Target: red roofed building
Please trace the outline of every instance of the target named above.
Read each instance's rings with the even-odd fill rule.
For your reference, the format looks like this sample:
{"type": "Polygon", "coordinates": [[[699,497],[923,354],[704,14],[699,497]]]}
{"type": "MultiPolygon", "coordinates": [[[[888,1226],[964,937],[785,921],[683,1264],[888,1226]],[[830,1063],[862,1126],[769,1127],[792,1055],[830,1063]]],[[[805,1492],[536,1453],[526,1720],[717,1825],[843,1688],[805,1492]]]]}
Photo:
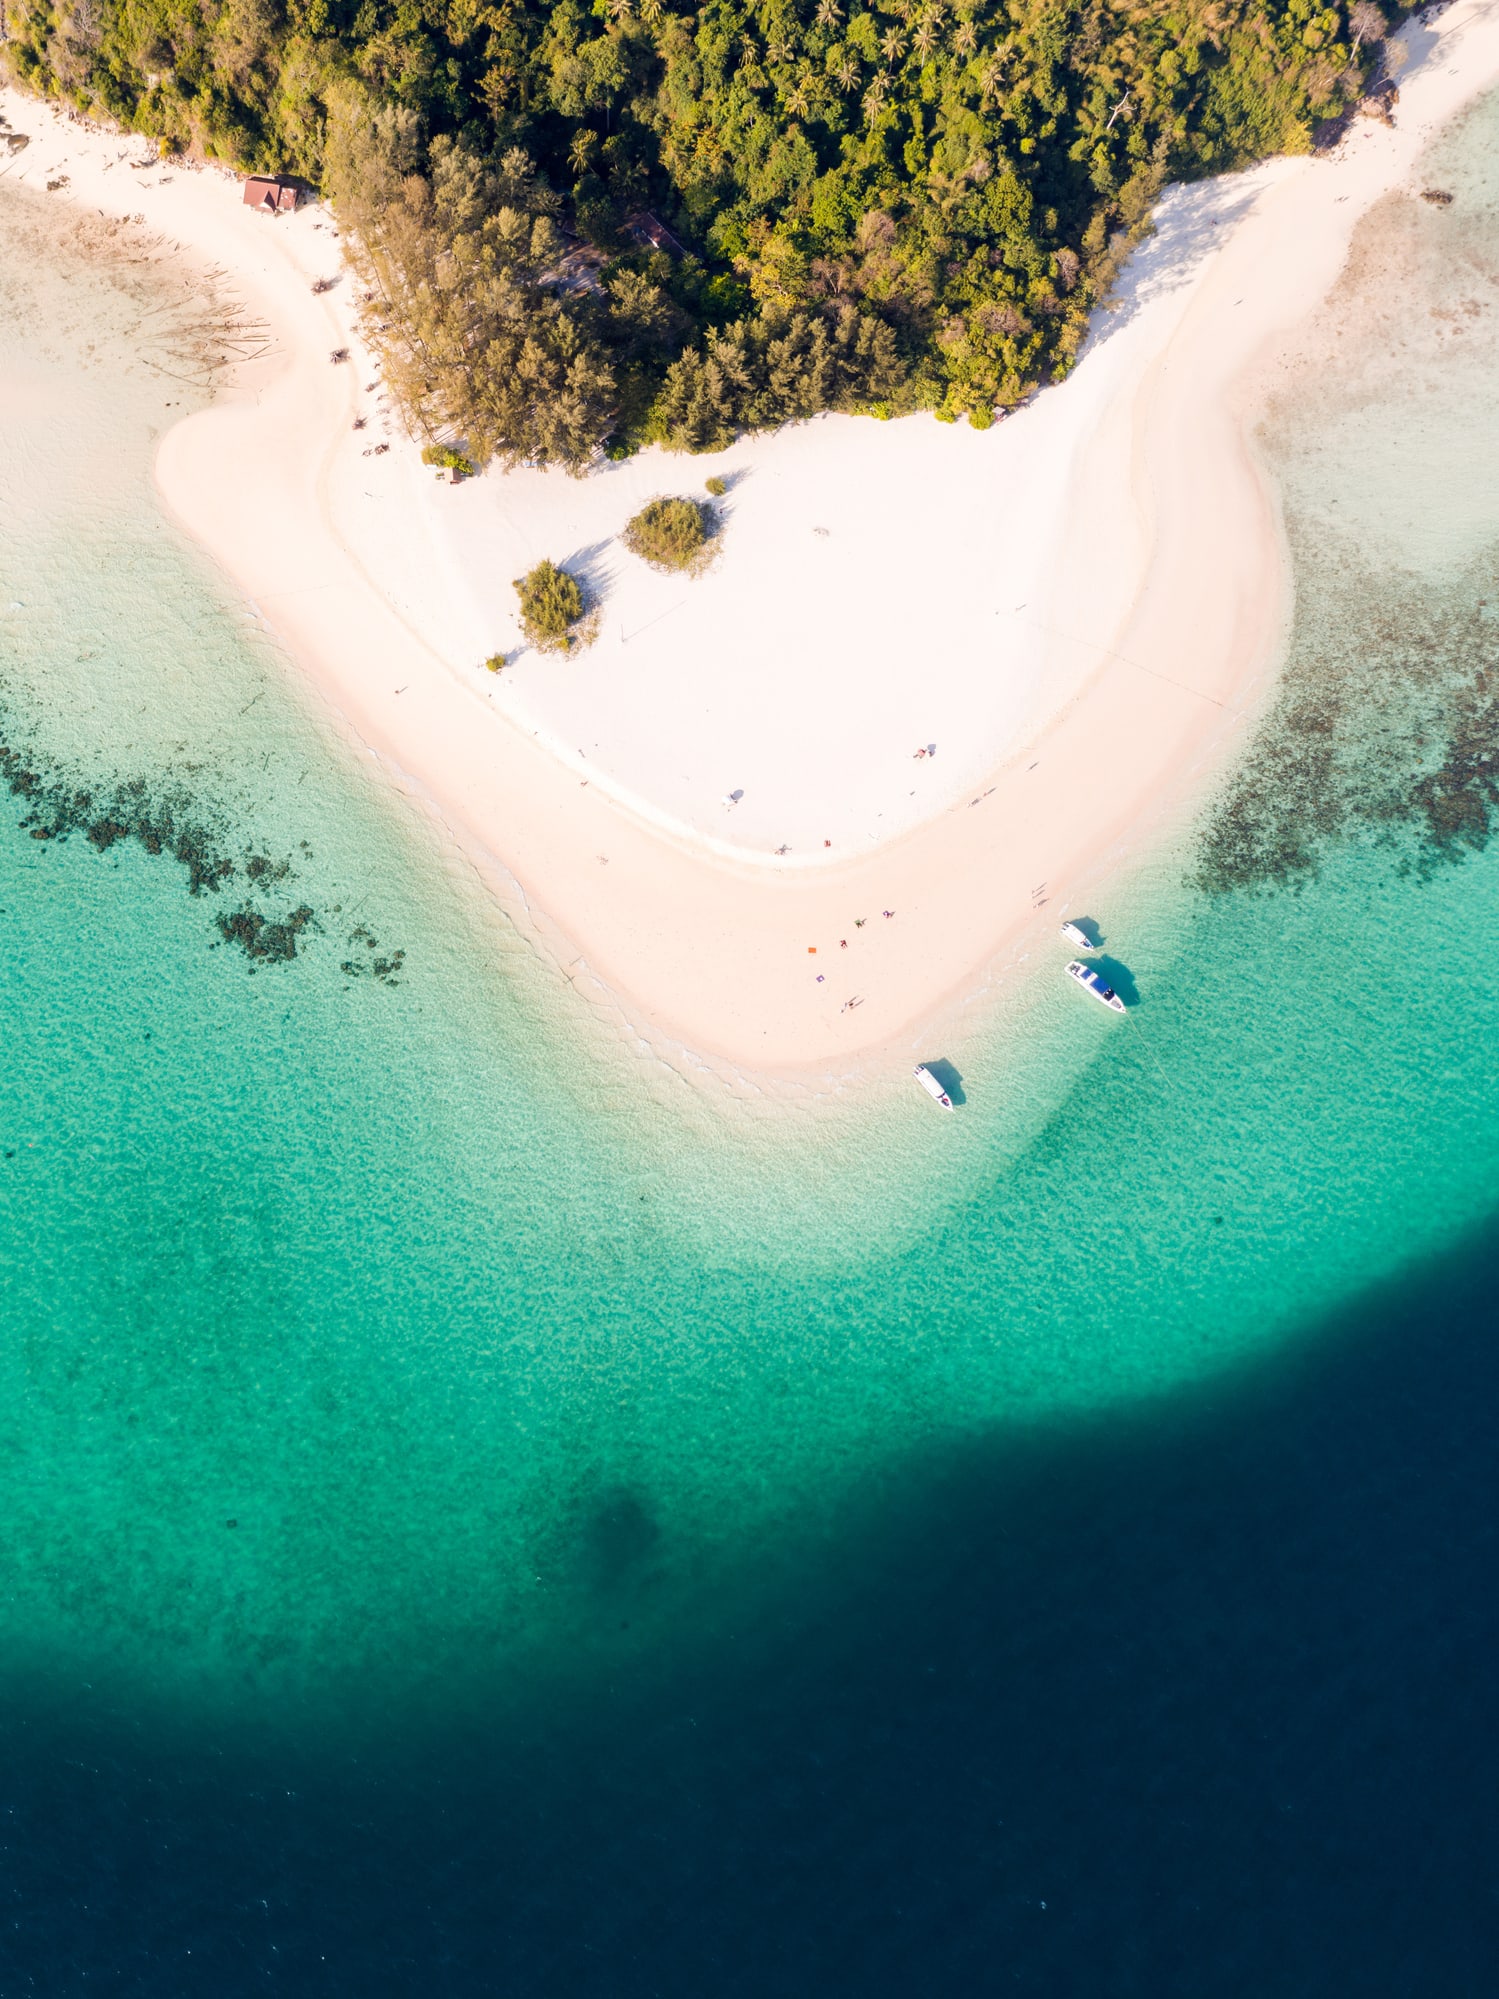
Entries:
{"type": "Polygon", "coordinates": [[[622,226],[624,234],[643,248],[656,248],[676,258],[686,255],[685,246],[649,211],[638,211],[626,218],[622,226]]]}
{"type": "Polygon", "coordinates": [[[292,183],[280,177],[253,176],[246,180],[243,191],[243,204],[270,214],[293,212],[297,207],[298,191],[292,183]]]}

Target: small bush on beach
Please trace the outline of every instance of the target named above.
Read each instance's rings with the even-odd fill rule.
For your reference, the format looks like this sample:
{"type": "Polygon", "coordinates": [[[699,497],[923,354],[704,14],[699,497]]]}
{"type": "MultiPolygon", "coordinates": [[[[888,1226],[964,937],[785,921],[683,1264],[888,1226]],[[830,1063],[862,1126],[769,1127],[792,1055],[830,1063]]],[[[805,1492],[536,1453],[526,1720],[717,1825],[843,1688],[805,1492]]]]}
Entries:
{"type": "Polygon", "coordinates": [[[493,674],[497,674],[503,670],[508,662],[508,656],[503,652],[489,656],[484,663],[487,670],[493,674]]]}
{"type": "Polygon", "coordinates": [[[690,569],[702,553],[708,535],[709,519],[706,509],[694,500],[677,497],[655,499],[628,522],[620,537],[628,549],[655,568],[665,571],[680,571],[690,569]]]}
{"type": "Polygon", "coordinates": [[[726,481],[720,477],[716,476],[709,478],[706,482],[706,490],[712,498],[721,498],[725,496],[728,490],[726,481]]]}
{"type": "Polygon", "coordinates": [[[469,478],[477,476],[477,467],[469,457],[451,446],[429,445],[422,450],[422,460],[424,464],[453,472],[460,478],[469,478]]]}
{"type": "Polygon", "coordinates": [[[574,578],[549,560],[543,560],[524,577],[516,579],[514,585],[519,596],[522,625],[528,640],[539,650],[568,650],[572,642],[572,627],[582,619],[584,606],[580,586],[574,578]]]}

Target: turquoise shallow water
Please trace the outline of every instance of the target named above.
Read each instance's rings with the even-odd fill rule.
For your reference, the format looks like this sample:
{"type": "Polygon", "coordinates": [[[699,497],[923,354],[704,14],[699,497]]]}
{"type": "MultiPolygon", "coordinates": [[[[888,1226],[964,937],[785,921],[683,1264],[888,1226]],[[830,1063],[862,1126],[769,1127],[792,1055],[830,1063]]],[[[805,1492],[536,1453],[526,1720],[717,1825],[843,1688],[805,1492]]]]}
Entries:
{"type": "MultiPolygon", "coordinates": [[[[13,832],[0,852],[9,947],[0,970],[13,1052],[3,1102],[10,1530],[22,1559],[9,1657],[84,1656],[98,1672],[293,1708],[377,1676],[490,1698],[558,1665],[661,1642],[685,1616],[814,1564],[916,1445],[1151,1395],[1271,1349],[1308,1315],[1458,1232],[1486,1209],[1494,1176],[1492,995],[1469,939],[1496,882],[1486,854],[1429,875],[1422,828],[1391,818],[1384,848],[1336,834],[1300,893],[1209,896],[1184,885],[1180,843],[1111,889],[1103,926],[1139,1004],[1121,1027],[1080,1007],[1058,978],[1013,979],[956,1055],[971,1099],[955,1130],[901,1087],[798,1106],[708,1102],[589,1013],[513,933],[425,822],[397,808],[299,693],[283,662],[153,511],[149,439],[184,393],[177,370],[124,359],[141,271],[86,263],[56,248],[49,312],[23,297],[5,329],[38,384],[5,451],[32,476],[7,483],[4,692],[14,769],[33,773],[41,831],[87,793],[66,840],[13,832]],[[185,841],[187,864],[147,852],[132,815],[185,841]],[[97,817],[126,830],[100,850],[97,817]]],[[[1362,647],[1327,517],[1350,487],[1347,379],[1275,419],[1294,535],[1319,583],[1296,642],[1328,682],[1327,647],[1362,647]]],[[[1379,550],[1389,628],[1432,591],[1471,600],[1476,550],[1455,568],[1438,538],[1426,564],[1379,550]]],[[[1441,373],[1416,377],[1418,436],[1452,419],[1441,373]]],[[[1353,722],[1339,753],[1360,798],[1369,748],[1353,722]]],[[[1281,879],[1261,833],[1240,888],[1281,879]]],[[[1406,241],[1454,224],[1416,211],[1388,224],[1406,241]]]]}
{"type": "MultiPolygon", "coordinates": [[[[0,188],[0,361],[26,394],[0,401],[0,689],[9,801],[0,823],[0,1548],[0,1685],[41,1740],[79,1728],[117,1782],[87,1806],[128,1845],[135,1783],[243,1757],[247,1796],[290,1794],[324,1758],[359,1758],[371,1789],[284,1840],[328,1843],[350,1813],[401,1879],[413,1865],[391,1827],[452,1812],[483,1851],[475,1798],[433,1775],[461,1742],[475,1786],[580,1825],[581,1851],[614,1852],[655,1778],[628,1759],[584,1809],[599,1719],[628,1687],[663,1732],[659,1776],[682,1808],[654,1837],[689,1844],[699,1792],[686,1718],[736,1702],[735,1784],[773,1783],[783,1735],[757,1736],[753,1665],[789,1630],[811,1631],[795,1672],[837,1669],[874,1733],[839,1766],[881,1759],[908,1693],[856,1693],[860,1661],[905,1654],[872,1607],[893,1586],[913,1625],[943,1626],[949,1599],[892,1585],[886,1557],[940,1578],[968,1530],[936,1492],[983,1491],[983,1571],[999,1579],[986,1658],[1021,1640],[1004,1602],[1051,1630],[1038,1549],[1068,1602],[1070,1549],[1119,1624],[1086,1642],[1129,1659],[1129,1566],[1154,1603],[1146,1546],[1201,1506],[1201,1565],[1235,1541],[1234,1507],[1205,1500],[1222,1437],[1100,1544],[1114,1477],[1251,1406],[1358,1342],[1348,1308],[1458,1256],[1492,1214],[1499,1161],[1491,937],[1499,908],[1494,852],[1497,456],[1451,449],[1494,421],[1499,106],[1485,106],[1431,163],[1453,207],[1397,202],[1370,221],[1335,317],[1313,330],[1266,426],[1297,564],[1298,614],[1282,690],[1199,817],[1110,886],[1098,911],[1130,1017],[1096,1018],[1048,962],[1006,979],[948,1048],[969,1098],[960,1119],[935,1119],[901,1075],[791,1103],[707,1094],[589,1008],[506,921],[443,839],[314,708],[265,637],[154,511],[149,445],[183,401],[184,298],[163,311],[162,272],[63,241],[55,219],[0,188]],[[578,1750],[559,1776],[529,1762],[543,1738],[578,1750]]],[[[155,1942],[217,1904],[206,1881],[155,1942]]],[[[1316,1504],[1263,1441],[1265,1477],[1316,1504]]],[[[492,1989],[457,1942],[458,1989],[492,1989]]],[[[1085,1989],[1191,1989],[1149,1974],[1085,1989]]],[[[185,1803],[173,1839],[212,1840],[185,1803]]],[[[853,1851],[867,1799],[835,1836],[853,1851]]],[[[961,1764],[962,1704],[943,1758],[961,1764]]]]}

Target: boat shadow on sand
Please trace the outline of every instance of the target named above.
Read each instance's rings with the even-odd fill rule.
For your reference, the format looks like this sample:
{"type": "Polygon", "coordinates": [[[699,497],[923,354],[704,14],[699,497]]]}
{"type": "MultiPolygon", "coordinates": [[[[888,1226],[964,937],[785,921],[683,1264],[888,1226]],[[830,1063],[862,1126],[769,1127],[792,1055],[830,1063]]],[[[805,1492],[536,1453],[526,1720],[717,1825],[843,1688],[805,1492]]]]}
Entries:
{"type": "Polygon", "coordinates": [[[943,1059],[932,1059],[923,1064],[948,1094],[955,1108],[967,1103],[960,1073],[950,1061],[943,1059]]]}
{"type": "Polygon", "coordinates": [[[1102,925],[1097,919],[1085,916],[1070,918],[1061,925],[1061,933],[1064,939],[1089,953],[1095,953],[1101,950],[1108,941],[1102,925]]]}
{"type": "Polygon", "coordinates": [[[1134,976],[1127,967],[1118,960],[1106,954],[1101,954],[1086,960],[1105,986],[1111,987],[1123,1002],[1127,1010],[1132,1010],[1140,1004],[1140,992],[1134,976]]]}

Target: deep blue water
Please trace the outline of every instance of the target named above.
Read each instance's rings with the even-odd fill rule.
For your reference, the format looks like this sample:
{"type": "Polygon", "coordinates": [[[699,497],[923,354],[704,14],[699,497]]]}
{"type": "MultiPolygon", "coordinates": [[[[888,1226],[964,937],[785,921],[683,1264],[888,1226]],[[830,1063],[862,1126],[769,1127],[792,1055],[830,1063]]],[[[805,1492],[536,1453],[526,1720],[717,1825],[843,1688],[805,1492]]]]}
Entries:
{"type": "Polygon", "coordinates": [[[586,1717],[564,1700],[555,1725],[373,1744],[357,1758],[259,1750],[247,1734],[151,1729],[61,1683],[4,1716],[6,1993],[545,1993],[642,1995],[1008,1991],[1039,1994],[1488,1994],[1499,1958],[1499,1741],[1495,1664],[1499,1630],[1499,1313],[1492,1278],[1499,1228],[1487,1227],[1447,1257],[1352,1305],[1274,1364],[1138,1414],[1028,1440],[998,1432],[962,1453],[903,1465],[884,1510],[819,1600],[742,1633],[700,1677],[602,1685],[586,1717]]]}

